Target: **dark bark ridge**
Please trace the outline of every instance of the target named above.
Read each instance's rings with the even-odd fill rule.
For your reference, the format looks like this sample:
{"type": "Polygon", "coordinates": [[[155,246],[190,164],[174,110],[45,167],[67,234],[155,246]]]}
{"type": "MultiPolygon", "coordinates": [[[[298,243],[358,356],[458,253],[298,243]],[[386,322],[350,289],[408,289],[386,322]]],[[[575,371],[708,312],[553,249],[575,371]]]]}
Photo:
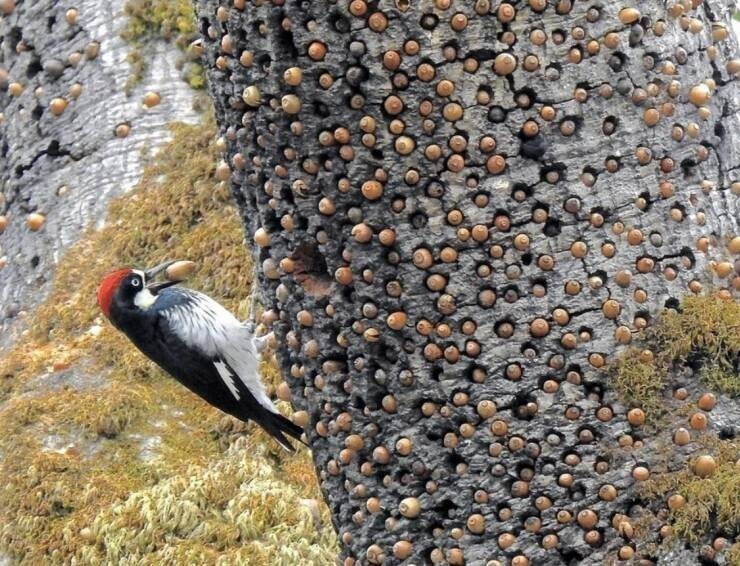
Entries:
{"type": "Polygon", "coordinates": [[[737,85],[739,65],[726,2],[520,2],[382,2],[198,1],[210,86],[229,151],[231,178],[248,228],[254,236],[267,313],[280,338],[279,359],[298,408],[311,414],[308,432],[318,473],[344,547],[344,563],[558,564],[602,562],[630,542],[611,522],[615,514],[635,511],[635,468],[650,468],[653,453],[608,385],[606,367],[632,335],[686,293],[698,293],[710,283],[727,288],[733,275],[712,273],[709,260],[731,262],[726,242],[738,231],[737,85]],[[645,445],[642,450],[607,449],[626,433],[645,445]],[[614,497],[602,497],[604,485],[615,488],[614,497]]]}

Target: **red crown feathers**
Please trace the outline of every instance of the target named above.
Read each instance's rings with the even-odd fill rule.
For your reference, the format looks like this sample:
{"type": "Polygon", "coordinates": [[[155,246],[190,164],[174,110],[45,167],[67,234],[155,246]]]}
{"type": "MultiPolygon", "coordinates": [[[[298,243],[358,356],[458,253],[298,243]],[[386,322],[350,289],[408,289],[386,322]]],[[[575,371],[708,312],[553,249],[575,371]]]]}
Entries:
{"type": "Polygon", "coordinates": [[[128,268],[123,268],[110,273],[103,278],[97,292],[97,299],[100,307],[104,314],[108,317],[110,316],[110,310],[112,299],[122,280],[132,272],[132,269],[128,268]]]}

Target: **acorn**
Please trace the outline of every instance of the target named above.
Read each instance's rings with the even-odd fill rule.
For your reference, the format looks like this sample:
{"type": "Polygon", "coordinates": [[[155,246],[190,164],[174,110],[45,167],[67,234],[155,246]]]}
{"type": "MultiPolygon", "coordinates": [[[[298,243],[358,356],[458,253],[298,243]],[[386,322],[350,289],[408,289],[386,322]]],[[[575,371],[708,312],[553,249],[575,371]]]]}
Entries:
{"type": "Polygon", "coordinates": [[[642,17],[640,11],[634,8],[629,7],[621,9],[618,15],[620,22],[627,25],[635,23],[642,17]]]}
{"type": "Polygon", "coordinates": [[[509,53],[501,53],[495,57],[493,68],[495,73],[502,76],[509,75],[516,69],[517,63],[517,59],[509,53]]]}
{"type": "Polygon", "coordinates": [[[301,101],[296,95],[291,94],[283,96],[281,100],[281,104],[283,111],[287,114],[297,114],[300,112],[302,105],[301,101]]]}
{"type": "Polygon", "coordinates": [[[402,329],[406,324],[408,318],[405,312],[401,311],[397,311],[389,315],[387,321],[388,326],[392,329],[397,331],[402,329]]]}
{"type": "Polygon", "coordinates": [[[0,215],[0,234],[2,234],[7,228],[9,221],[8,222],[8,217],[4,215],[0,215]]]}
{"type": "Polygon", "coordinates": [[[161,96],[158,92],[148,91],[144,96],[142,100],[143,104],[146,108],[151,108],[156,106],[160,104],[161,100],[161,96]]]}
{"type": "Polygon", "coordinates": [[[478,514],[474,514],[468,517],[466,524],[469,531],[474,534],[481,534],[485,532],[485,527],[486,523],[485,519],[482,515],[478,514]]]}
{"type": "Polygon", "coordinates": [[[248,106],[255,107],[259,106],[261,102],[261,93],[258,87],[254,85],[252,85],[245,88],[242,94],[242,99],[248,106]]]}
{"type": "Polygon", "coordinates": [[[15,9],[16,5],[16,0],[0,0],[0,12],[4,15],[8,15],[12,14],[15,9]]]}
{"type": "Polygon", "coordinates": [[[403,499],[400,503],[398,508],[400,513],[407,518],[414,518],[418,517],[421,512],[421,507],[420,503],[418,499],[414,497],[409,497],[403,499]]]}
{"type": "Polygon", "coordinates": [[[165,277],[170,281],[182,281],[188,278],[193,273],[196,268],[196,262],[185,260],[181,260],[175,262],[166,268],[165,273],[165,277]]]}
{"type": "Polygon", "coordinates": [[[708,86],[704,83],[700,83],[692,88],[689,93],[689,101],[697,107],[702,106],[708,103],[711,97],[711,92],[708,86]]]}
{"type": "Polygon", "coordinates": [[[714,458],[710,455],[700,455],[693,464],[693,470],[696,475],[702,478],[710,477],[716,472],[717,464],[714,458]]]}
{"type": "Polygon", "coordinates": [[[283,74],[283,79],[285,83],[291,86],[298,86],[302,82],[303,74],[302,70],[298,67],[292,67],[285,70],[283,74]]]}
{"type": "Polygon", "coordinates": [[[413,549],[413,545],[410,541],[402,540],[397,542],[393,546],[393,552],[394,556],[400,560],[403,560],[407,558],[412,555],[413,549]]]}
{"type": "Polygon", "coordinates": [[[29,229],[33,231],[37,231],[41,229],[45,222],[45,216],[39,213],[31,213],[27,218],[26,222],[29,229]]]}
{"type": "Polygon", "coordinates": [[[115,129],[115,136],[119,138],[123,138],[127,137],[130,133],[131,129],[130,125],[126,123],[122,123],[117,125],[115,129]]]}
{"type": "Polygon", "coordinates": [[[53,98],[50,103],[49,107],[52,114],[56,116],[60,116],[64,111],[67,107],[68,104],[66,100],[62,98],[53,98]]]}

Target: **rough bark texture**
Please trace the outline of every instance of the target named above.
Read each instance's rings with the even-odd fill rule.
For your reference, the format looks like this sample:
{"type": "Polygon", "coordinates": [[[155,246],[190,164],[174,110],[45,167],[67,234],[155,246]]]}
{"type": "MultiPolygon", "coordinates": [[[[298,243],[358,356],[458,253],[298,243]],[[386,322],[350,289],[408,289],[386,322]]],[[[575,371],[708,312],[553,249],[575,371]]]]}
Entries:
{"type": "Polygon", "coordinates": [[[13,10],[9,0],[2,4],[9,9],[0,19],[0,213],[9,223],[0,237],[0,293],[0,345],[8,345],[18,312],[30,310],[48,292],[55,265],[63,251],[76,241],[84,228],[102,221],[108,200],[132,187],[142,175],[142,149],[154,149],[170,136],[165,125],[173,120],[196,121],[198,114],[192,107],[192,91],[179,77],[176,68],[177,49],[163,42],[152,41],[147,52],[150,72],[129,98],[123,90],[131,69],[125,59],[130,49],[119,35],[126,21],[121,4],[97,0],[83,0],[73,3],[78,15],[76,23],[69,23],[65,15],[72,5],[51,0],[17,1],[13,10]],[[163,103],[152,109],[143,108],[140,97],[148,90],[159,92],[163,103]],[[31,231],[25,223],[31,213],[41,213],[47,218],[40,231],[31,231]],[[57,117],[49,107],[54,98],[66,99],[68,107],[57,117]],[[120,124],[131,126],[127,138],[115,135],[120,124]],[[19,95],[11,94],[13,82],[23,87],[19,95]],[[81,93],[75,98],[72,86],[79,85],[81,93]]]}
{"type": "MultiPolygon", "coordinates": [[[[720,31],[729,21],[729,3],[715,0],[684,2],[684,10],[661,2],[549,2],[537,12],[538,2],[324,1],[202,1],[197,2],[206,46],[210,86],[229,151],[233,183],[250,233],[255,236],[265,303],[281,341],[279,357],[297,409],[309,412],[308,435],[323,488],[344,545],[344,563],[561,564],[600,564],[628,542],[613,526],[615,513],[639,515],[632,470],[655,463],[659,437],[645,438],[642,450],[618,450],[615,439],[627,433],[639,441],[642,433],[631,427],[604,371],[622,344],[666,307],[711,282],[710,260],[732,261],[725,245],[738,230],[738,132],[735,38],[720,31]],[[598,492],[606,484],[616,487],[616,498],[607,502],[598,492]],[[596,514],[595,522],[574,520],[586,508],[596,514]],[[418,518],[408,511],[418,503],[418,518]]],[[[717,411],[713,430],[731,420],[732,402],[717,411]]],[[[655,551],[644,557],[672,564],[677,555],[655,551]]],[[[732,273],[713,283],[731,287],[732,273]]],[[[675,460],[682,466],[688,453],[676,451],[675,460]]]]}

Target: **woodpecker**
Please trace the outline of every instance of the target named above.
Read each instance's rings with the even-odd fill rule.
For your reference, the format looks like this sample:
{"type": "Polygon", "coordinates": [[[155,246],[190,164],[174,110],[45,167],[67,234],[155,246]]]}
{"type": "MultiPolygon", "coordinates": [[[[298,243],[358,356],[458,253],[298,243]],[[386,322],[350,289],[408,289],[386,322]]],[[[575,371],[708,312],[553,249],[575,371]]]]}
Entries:
{"type": "Polygon", "coordinates": [[[98,304],[109,321],[129,338],[138,349],[187,388],[215,407],[243,421],[253,420],[268,432],[282,447],[291,452],[295,450],[285,435],[301,441],[302,429],[279,413],[267,394],[258,374],[259,357],[271,336],[255,337],[253,322],[240,322],[225,308],[207,295],[193,290],[174,286],[178,281],[153,282],[154,278],[175,262],[169,261],[147,270],[124,268],[111,272],[103,278],[97,292],[98,304]]]}

